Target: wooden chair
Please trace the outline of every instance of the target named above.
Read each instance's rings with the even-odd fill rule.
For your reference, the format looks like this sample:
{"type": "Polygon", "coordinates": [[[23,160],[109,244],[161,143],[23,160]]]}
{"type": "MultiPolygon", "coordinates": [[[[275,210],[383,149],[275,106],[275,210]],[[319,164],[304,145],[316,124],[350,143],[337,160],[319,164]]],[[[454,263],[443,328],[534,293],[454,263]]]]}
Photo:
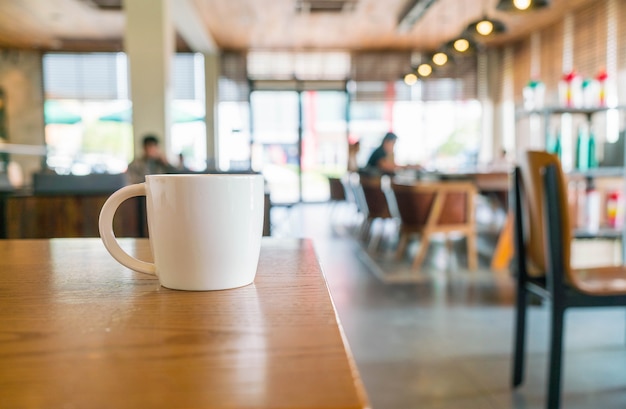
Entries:
{"type": "Polygon", "coordinates": [[[394,212],[394,204],[389,201],[389,176],[371,176],[360,174],[360,186],[364,202],[364,213],[365,217],[362,229],[362,233],[364,240],[368,241],[371,237],[371,227],[374,221],[378,219],[387,220],[396,218],[396,212],[394,212]]]}
{"type": "Polygon", "coordinates": [[[474,197],[477,191],[473,183],[466,181],[439,181],[437,182],[419,182],[414,185],[407,185],[392,183],[391,187],[396,199],[401,222],[400,231],[400,240],[397,251],[397,256],[401,258],[405,251],[410,235],[420,234],[422,242],[412,264],[413,269],[417,269],[423,262],[428,250],[431,234],[458,232],[464,234],[467,239],[468,266],[471,271],[477,269],[476,227],[475,222],[474,197]]]}
{"type": "Polygon", "coordinates": [[[551,320],[548,374],[547,408],[556,409],[560,407],[563,337],[565,310],[571,307],[626,306],[626,268],[622,266],[611,266],[595,268],[573,269],[570,264],[572,234],[567,199],[566,181],[557,156],[540,151],[531,151],[526,153],[514,175],[512,198],[514,218],[516,260],[515,265],[517,290],[513,366],[513,388],[522,384],[524,376],[525,336],[528,294],[532,293],[549,300],[551,320]]]}
{"type": "Polygon", "coordinates": [[[337,211],[338,207],[342,204],[347,202],[346,190],[343,183],[342,179],[332,177],[328,177],[329,187],[330,218],[332,222],[337,211]]]}
{"type": "Polygon", "coordinates": [[[346,200],[346,192],[342,180],[339,178],[328,177],[329,184],[330,200],[332,202],[341,202],[346,200]]]}

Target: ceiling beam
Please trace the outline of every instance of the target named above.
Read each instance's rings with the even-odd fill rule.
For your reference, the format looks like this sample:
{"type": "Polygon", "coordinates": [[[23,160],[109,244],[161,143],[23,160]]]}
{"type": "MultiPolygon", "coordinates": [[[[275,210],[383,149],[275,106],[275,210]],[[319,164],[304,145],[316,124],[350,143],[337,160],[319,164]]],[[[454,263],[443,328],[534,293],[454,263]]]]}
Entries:
{"type": "Polygon", "coordinates": [[[200,18],[200,12],[196,9],[193,0],[172,0],[170,2],[172,19],[178,33],[193,51],[210,54],[219,53],[219,50],[215,42],[200,18]]]}
{"type": "Polygon", "coordinates": [[[410,31],[416,22],[423,17],[428,8],[438,0],[409,0],[405,8],[403,9],[398,18],[398,32],[403,33],[410,31]]]}

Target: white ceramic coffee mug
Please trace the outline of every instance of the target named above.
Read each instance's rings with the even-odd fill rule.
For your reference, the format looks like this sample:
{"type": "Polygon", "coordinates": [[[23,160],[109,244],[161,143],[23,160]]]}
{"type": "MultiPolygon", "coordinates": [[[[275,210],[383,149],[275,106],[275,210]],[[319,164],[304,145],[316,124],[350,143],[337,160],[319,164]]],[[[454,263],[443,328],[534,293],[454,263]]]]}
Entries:
{"type": "Polygon", "coordinates": [[[100,212],[99,229],[103,243],[112,256],[122,265],[139,272],[156,275],[162,286],[173,289],[202,291],[207,290],[219,290],[246,286],[254,281],[259,257],[264,215],[264,184],[262,175],[243,175],[222,174],[218,175],[146,175],[146,182],[124,187],[109,197],[100,212]],[[113,218],[116,210],[123,201],[136,196],[146,196],[149,239],[155,263],[150,263],[136,259],[125,252],[118,243],[113,232],[113,218]]]}

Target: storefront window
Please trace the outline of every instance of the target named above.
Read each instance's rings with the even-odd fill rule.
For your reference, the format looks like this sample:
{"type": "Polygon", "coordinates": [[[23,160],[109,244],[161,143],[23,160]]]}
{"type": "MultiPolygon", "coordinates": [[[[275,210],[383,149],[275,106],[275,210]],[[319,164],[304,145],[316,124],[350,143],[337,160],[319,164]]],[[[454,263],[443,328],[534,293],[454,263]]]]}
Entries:
{"type": "MultiPolygon", "coordinates": [[[[45,139],[48,151],[46,163],[49,169],[61,174],[123,173],[134,156],[134,145],[132,121],[132,104],[128,95],[128,65],[126,55],[122,53],[50,53],[43,56],[45,103],[44,107],[45,139]]],[[[171,107],[171,155],[180,155],[189,170],[206,170],[206,140],[203,57],[198,54],[177,54],[174,59],[173,68],[174,100],[171,107]]]]}

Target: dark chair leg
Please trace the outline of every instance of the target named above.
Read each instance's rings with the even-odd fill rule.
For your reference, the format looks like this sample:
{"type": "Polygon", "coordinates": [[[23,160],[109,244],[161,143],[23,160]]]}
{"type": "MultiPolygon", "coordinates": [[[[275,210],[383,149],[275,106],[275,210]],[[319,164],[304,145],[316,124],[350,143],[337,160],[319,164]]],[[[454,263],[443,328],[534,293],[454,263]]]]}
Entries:
{"type": "Polygon", "coordinates": [[[561,306],[553,304],[552,310],[551,335],[549,357],[549,378],[547,400],[547,408],[552,409],[560,409],[561,385],[562,364],[563,344],[563,337],[565,309],[561,306]]]}
{"type": "Polygon", "coordinates": [[[516,387],[522,384],[524,378],[525,356],[526,326],[526,319],[528,303],[528,295],[525,288],[518,288],[517,291],[516,301],[515,322],[514,356],[513,375],[513,387],[516,387]]]}

